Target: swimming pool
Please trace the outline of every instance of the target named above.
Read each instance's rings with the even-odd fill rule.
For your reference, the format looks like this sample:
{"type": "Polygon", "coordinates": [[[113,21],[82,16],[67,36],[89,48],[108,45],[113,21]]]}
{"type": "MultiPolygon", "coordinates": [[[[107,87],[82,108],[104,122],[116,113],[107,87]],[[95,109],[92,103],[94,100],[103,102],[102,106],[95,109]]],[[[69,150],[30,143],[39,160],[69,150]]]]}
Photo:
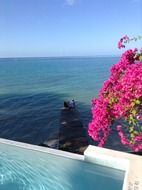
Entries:
{"type": "MultiPolygon", "coordinates": [[[[50,153],[32,150],[28,148],[23,148],[3,143],[0,143],[0,190],[105,190],[122,190],[124,175],[124,171],[114,169],[94,164],[88,163],[83,160],[83,156],[78,157],[78,159],[71,158],[71,156],[65,157],[66,153],[59,151],[61,156],[54,153],[57,151],[53,150],[54,154],[51,154],[52,150],[50,153]]],[[[47,148],[42,148],[43,151],[47,148]]]]}

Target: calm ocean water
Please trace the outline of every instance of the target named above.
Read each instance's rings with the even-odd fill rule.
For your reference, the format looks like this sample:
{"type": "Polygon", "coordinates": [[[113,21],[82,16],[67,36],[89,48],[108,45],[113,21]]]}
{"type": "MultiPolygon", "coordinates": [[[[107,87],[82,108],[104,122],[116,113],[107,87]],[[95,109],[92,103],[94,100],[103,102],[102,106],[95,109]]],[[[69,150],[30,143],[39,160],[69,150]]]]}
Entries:
{"type": "MultiPolygon", "coordinates": [[[[69,100],[73,98],[76,100],[77,106],[83,123],[86,128],[91,117],[91,99],[96,96],[103,83],[109,76],[109,70],[111,65],[117,63],[119,59],[118,57],[99,57],[97,58],[18,58],[0,59],[0,137],[34,144],[39,144],[58,135],[60,112],[64,100],[69,100]]],[[[116,144],[110,138],[106,146],[111,146],[116,144]]],[[[91,144],[93,142],[89,139],[91,144]]]]}

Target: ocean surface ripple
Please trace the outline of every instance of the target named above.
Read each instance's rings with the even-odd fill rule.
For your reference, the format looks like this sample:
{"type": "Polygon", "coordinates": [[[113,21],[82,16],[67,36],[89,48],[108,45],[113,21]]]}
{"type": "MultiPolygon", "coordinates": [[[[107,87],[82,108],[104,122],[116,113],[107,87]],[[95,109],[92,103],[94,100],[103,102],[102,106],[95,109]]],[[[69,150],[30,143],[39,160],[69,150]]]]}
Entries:
{"type": "MultiPolygon", "coordinates": [[[[58,138],[60,113],[64,100],[71,100],[73,97],[76,101],[78,111],[79,110],[81,119],[86,129],[91,118],[91,99],[97,95],[104,81],[108,78],[110,66],[118,61],[119,57],[107,57],[85,58],[78,57],[80,58],[14,58],[0,59],[0,138],[4,138],[34,144],[39,144],[50,139],[58,138]]],[[[119,149],[122,147],[110,137],[106,147],[113,148],[113,145],[119,149]]],[[[88,137],[91,144],[95,143],[88,137]]]]}

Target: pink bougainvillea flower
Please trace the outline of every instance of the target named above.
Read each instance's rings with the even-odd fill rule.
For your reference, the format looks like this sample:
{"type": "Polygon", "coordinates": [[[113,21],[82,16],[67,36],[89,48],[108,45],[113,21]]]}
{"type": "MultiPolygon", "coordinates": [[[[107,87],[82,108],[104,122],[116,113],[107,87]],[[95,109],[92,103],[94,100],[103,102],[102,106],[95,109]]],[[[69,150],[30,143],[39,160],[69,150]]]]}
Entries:
{"type": "MultiPolygon", "coordinates": [[[[135,128],[137,129],[137,125],[139,121],[142,121],[142,114],[141,116],[142,110],[142,61],[137,61],[136,56],[137,58],[138,49],[135,48],[134,50],[128,50],[121,55],[120,61],[116,64],[112,66],[110,76],[108,80],[104,82],[104,84],[99,93],[99,97],[92,100],[92,120],[89,124],[88,131],[89,135],[96,141],[98,141],[98,146],[104,146],[105,143],[111,130],[111,124],[117,119],[123,118],[128,124],[127,129],[128,127],[128,132],[126,135],[123,129],[123,125],[118,125],[117,128],[118,134],[123,145],[129,145],[133,151],[137,151],[142,150],[142,135],[141,128],[138,130],[134,130],[135,128]]],[[[128,36],[123,36],[118,43],[118,47],[120,48],[124,47],[123,42],[125,43],[130,40],[128,36]]]]}
{"type": "Polygon", "coordinates": [[[129,41],[129,37],[126,35],[120,39],[118,43],[118,47],[119,49],[124,48],[125,48],[125,45],[122,43],[127,43],[129,41]]]}

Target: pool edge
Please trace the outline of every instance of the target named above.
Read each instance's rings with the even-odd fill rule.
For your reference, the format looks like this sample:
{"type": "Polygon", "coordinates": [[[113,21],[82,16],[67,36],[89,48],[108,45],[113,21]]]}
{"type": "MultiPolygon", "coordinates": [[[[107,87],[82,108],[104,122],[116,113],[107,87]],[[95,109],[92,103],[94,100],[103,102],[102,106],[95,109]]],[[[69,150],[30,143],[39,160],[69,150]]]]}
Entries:
{"type": "Polygon", "coordinates": [[[0,138],[0,144],[4,144],[21,148],[29,149],[30,150],[42,152],[47,153],[54,155],[60,156],[77,160],[85,161],[113,168],[125,171],[125,175],[122,190],[142,190],[142,157],[140,156],[134,155],[127,153],[122,152],[94,146],[90,145],[88,147],[84,152],[84,156],[82,155],[72,153],[60,150],[53,149],[45,147],[38,146],[20,142],[0,138]]]}
{"type": "Polygon", "coordinates": [[[47,153],[58,156],[60,156],[73,159],[79,160],[83,161],[84,160],[84,156],[82,155],[77,154],[64,151],[51,148],[39,146],[38,145],[34,145],[26,143],[15,141],[6,139],[0,138],[0,144],[4,144],[12,146],[16,146],[17,147],[31,150],[36,151],[47,153]]]}
{"type": "Polygon", "coordinates": [[[111,167],[117,169],[123,170],[126,172],[125,175],[124,179],[123,186],[122,190],[142,190],[142,157],[140,156],[134,155],[127,153],[122,152],[108,149],[104,148],[97,147],[95,146],[89,145],[87,149],[85,150],[84,155],[84,160],[88,161],[89,162],[95,163],[106,166],[111,167]]]}

